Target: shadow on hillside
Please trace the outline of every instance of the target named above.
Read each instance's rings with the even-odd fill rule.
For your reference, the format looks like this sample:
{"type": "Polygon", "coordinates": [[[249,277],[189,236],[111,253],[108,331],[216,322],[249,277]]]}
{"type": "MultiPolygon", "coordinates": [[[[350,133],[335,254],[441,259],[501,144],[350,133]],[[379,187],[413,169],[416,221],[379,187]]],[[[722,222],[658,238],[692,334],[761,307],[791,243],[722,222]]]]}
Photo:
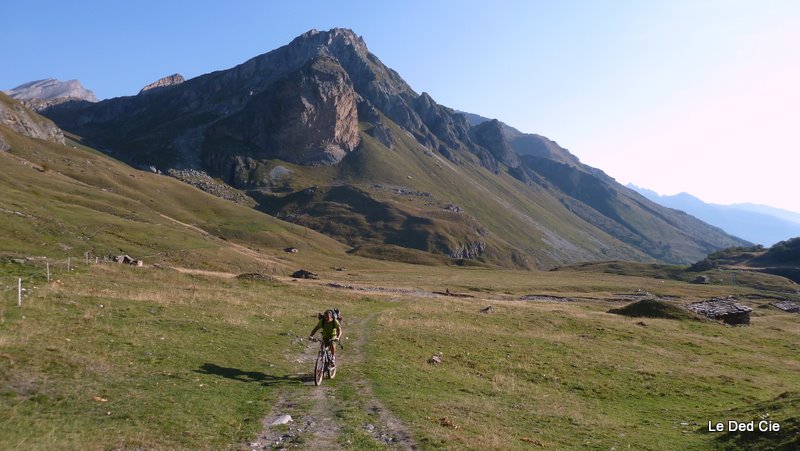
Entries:
{"type": "Polygon", "coordinates": [[[741,422],[753,421],[753,431],[730,431],[716,437],[715,447],[722,449],[744,449],[756,451],[766,450],[773,451],[795,451],[800,450],[800,392],[786,392],[773,399],[757,402],[741,408],[724,411],[719,414],[718,418],[735,419],[741,422]],[[759,426],[775,423],[780,424],[780,429],[776,431],[759,432],[759,426]]]}
{"type": "Polygon", "coordinates": [[[205,363],[199,369],[194,370],[196,373],[214,375],[244,382],[258,382],[265,386],[269,386],[281,384],[304,383],[313,381],[312,374],[277,376],[255,371],[245,371],[235,368],[224,367],[210,363],[205,363]]]}

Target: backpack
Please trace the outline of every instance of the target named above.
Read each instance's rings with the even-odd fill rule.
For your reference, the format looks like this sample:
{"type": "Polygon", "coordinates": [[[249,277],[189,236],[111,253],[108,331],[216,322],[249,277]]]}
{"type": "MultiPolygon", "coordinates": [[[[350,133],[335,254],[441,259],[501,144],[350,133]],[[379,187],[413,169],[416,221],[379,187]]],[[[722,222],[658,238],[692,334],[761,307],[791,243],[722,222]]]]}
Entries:
{"type": "MultiPolygon", "coordinates": [[[[333,316],[334,320],[338,321],[341,323],[343,320],[343,316],[339,310],[338,308],[334,308],[333,310],[332,308],[333,316]]],[[[324,319],[324,312],[322,313],[318,313],[318,318],[320,321],[324,319]]]]}

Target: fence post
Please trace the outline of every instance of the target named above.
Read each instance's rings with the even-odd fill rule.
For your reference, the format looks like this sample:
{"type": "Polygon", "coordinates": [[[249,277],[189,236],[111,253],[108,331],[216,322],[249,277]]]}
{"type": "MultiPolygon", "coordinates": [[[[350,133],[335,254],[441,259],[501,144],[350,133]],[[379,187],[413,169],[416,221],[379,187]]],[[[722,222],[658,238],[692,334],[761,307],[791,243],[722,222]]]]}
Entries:
{"type": "Polygon", "coordinates": [[[68,257],[67,270],[68,272],[71,271],[71,257],[68,257]]]}
{"type": "Polygon", "coordinates": [[[49,284],[50,280],[50,273],[49,262],[46,263],[47,273],[47,281],[49,284]]]}
{"type": "Polygon", "coordinates": [[[18,278],[18,306],[21,307],[22,303],[22,291],[21,278],[22,277],[18,278]]]}

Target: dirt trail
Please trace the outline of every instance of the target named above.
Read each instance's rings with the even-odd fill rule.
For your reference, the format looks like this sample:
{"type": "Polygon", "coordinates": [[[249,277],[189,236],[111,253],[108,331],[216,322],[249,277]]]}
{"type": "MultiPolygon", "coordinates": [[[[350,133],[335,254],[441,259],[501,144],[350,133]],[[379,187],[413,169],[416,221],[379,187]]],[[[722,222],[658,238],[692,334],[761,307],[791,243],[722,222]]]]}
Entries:
{"type": "Polygon", "coordinates": [[[289,268],[289,264],[278,259],[269,257],[259,252],[236,243],[219,238],[200,228],[193,225],[182,222],[176,219],[163,214],[159,213],[160,216],[175,223],[195,231],[203,235],[219,241],[241,254],[257,261],[263,264],[284,268],[284,269],[289,268]]]}
{"type": "Polygon", "coordinates": [[[342,449],[337,440],[341,430],[333,410],[333,390],[327,378],[321,386],[316,386],[311,378],[312,368],[317,355],[318,345],[310,341],[296,361],[309,369],[304,375],[308,377],[303,383],[303,388],[290,394],[284,391],[263,421],[264,429],[255,440],[248,443],[248,449],[255,450],[300,448],[307,449],[342,449]],[[282,416],[287,414],[292,416],[292,422],[285,426],[272,426],[272,422],[282,416]]]}
{"type": "MultiPolygon", "coordinates": [[[[338,402],[335,397],[335,386],[326,378],[321,386],[315,386],[311,376],[311,370],[317,355],[318,347],[316,343],[307,342],[307,346],[295,360],[308,369],[303,388],[289,393],[283,392],[263,421],[264,429],[257,439],[247,443],[247,449],[257,450],[268,449],[284,449],[296,447],[307,449],[341,449],[342,445],[337,441],[343,429],[335,410],[338,402]],[[271,426],[272,421],[285,414],[292,415],[293,421],[289,426],[271,426]]],[[[356,339],[345,343],[345,348],[339,350],[337,354],[341,367],[340,373],[336,377],[344,380],[340,383],[352,384],[362,400],[365,411],[378,420],[370,424],[362,425],[378,444],[391,449],[418,449],[408,430],[374,395],[370,382],[356,372],[347,370],[365,364],[364,349],[366,324],[374,319],[374,314],[367,318],[348,318],[346,334],[356,339]]]]}
{"type": "Polygon", "coordinates": [[[213,271],[195,269],[179,267],[171,266],[169,267],[181,273],[189,274],[209,276],[215,277],[228,278],[233,278],[237,277],[237,274],[227,272],[213,271]]]}
{"type": "MultiPolygon", "coordinates": [[[[366,410],[370,413],[378,416],[378,421],[371,433],[378,440],[397,448],[414,450],[418,448],[407,428],[374,394],[371,385],[367,379],[359,379],[354,382],[359,393],[368,400],[366,404],[366,410]]],[[[352,345],[355,350],[353,364],[365,364],[365,359],[363,348],[366,340],[365,335],[366,323],[373,322],[377,314],[373,313],[367,318],[356,323],[357,336],[352,345]]]]}

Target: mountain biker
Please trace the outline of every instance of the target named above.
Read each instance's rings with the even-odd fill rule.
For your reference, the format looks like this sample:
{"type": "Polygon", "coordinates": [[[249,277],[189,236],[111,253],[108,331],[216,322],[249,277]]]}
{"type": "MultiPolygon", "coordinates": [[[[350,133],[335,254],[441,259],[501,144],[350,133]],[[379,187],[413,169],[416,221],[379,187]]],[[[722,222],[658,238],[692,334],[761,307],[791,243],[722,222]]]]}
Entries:
{"type": "Polygon", "coordinates": [[[338,341],[342,334],[342,330],[340,322],[334,318],[334,312],[331,310],[326,310],[323,316],[311,332],[309,338],[312,339],[318,330],[322,328],[322,336],[324,345],[330,347],[332,358],[331,367],[335,367],[335,355],[336,349],[334,340],[338,341]]]}

